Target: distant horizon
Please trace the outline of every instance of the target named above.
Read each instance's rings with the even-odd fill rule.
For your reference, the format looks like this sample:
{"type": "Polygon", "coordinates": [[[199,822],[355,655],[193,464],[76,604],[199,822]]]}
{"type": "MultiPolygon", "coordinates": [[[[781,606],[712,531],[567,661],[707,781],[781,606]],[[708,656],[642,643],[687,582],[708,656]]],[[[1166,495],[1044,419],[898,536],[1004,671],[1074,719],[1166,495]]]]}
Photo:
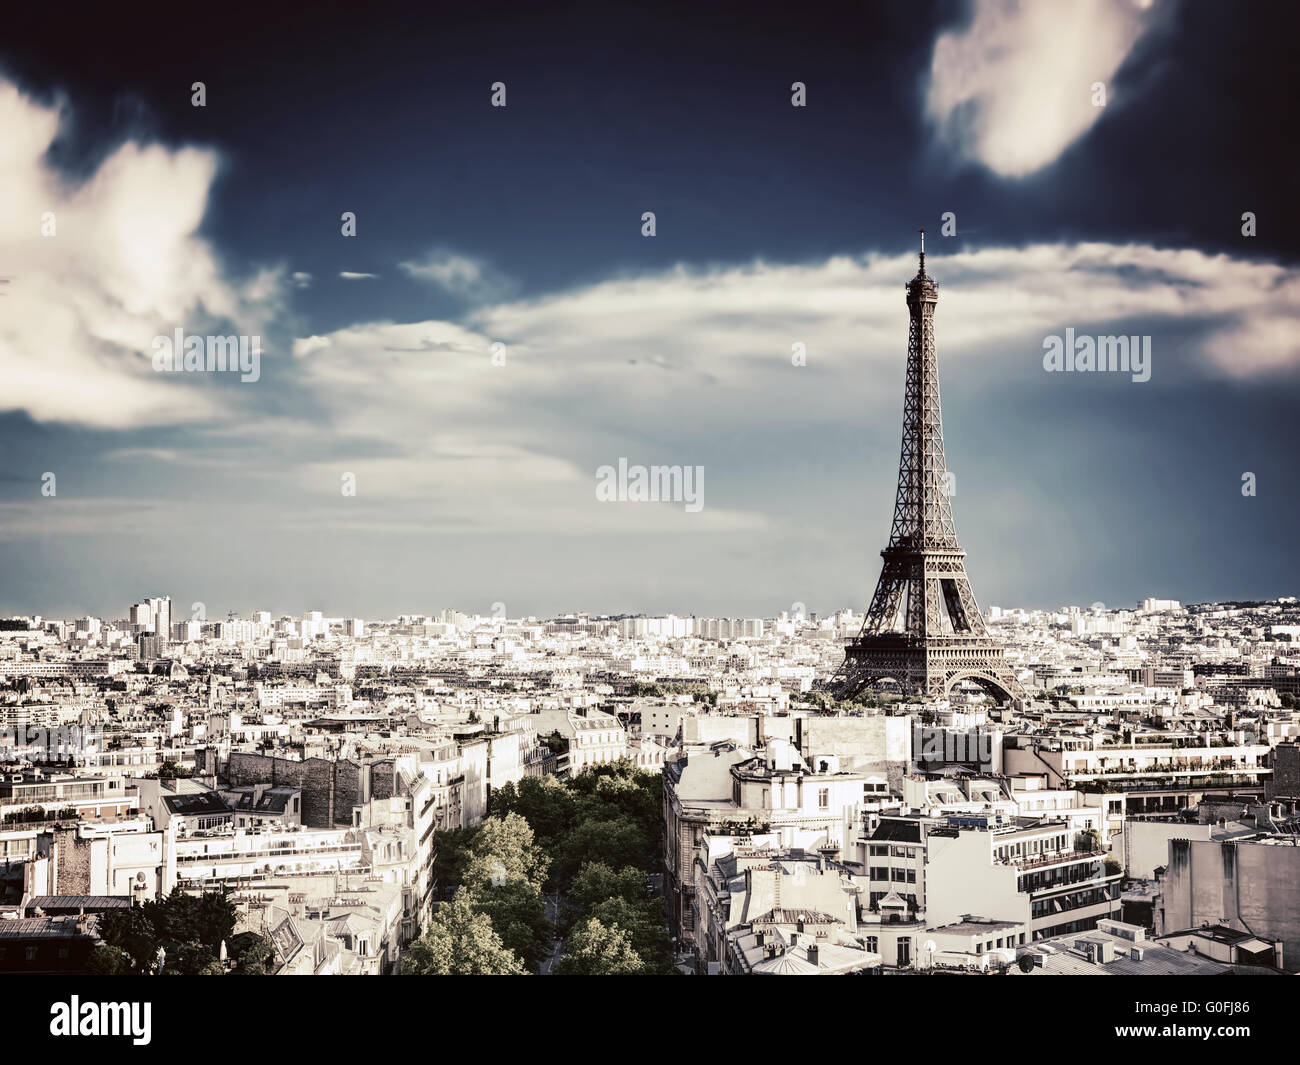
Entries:
{"type": "MultiPolygon", "coordinates": [[[[610,613],[581,610],[573,610],[550,613],[531,612],[496,616],[491,613],[475,612],[447,605],[434,611],[404,611],[394,615],[368,615],[351,612],[338,613],[311,607],[295,613],[255,608],[243,611],[209,611],[203,624],[221,621],[231,616],[242,619],[258,612],[271,613],[273,620],[298,619],[313,612],[319,612],[324,619],[357,619],[370,624],[396,621],[401,617],[434,617],[445,609],[478,620],[552,620],[557,618],[583,616],[598,620],[663,617],[779,620],[782,612],[772,614],[754,613],[708,613],[675,611],[610,613]]],[[[1248,607],[1252,606],[1287,605],[1286,601],[1300,601],[1298,596],[1280,595],[1264,599],[1240,599],[1185,601],[1165,596],[1143,596],[1129,605],[1103,604],[1063,604],[1051,607],[993,604],[980,607],[984,614],[995,608],[1005,612],[1067,613],[1072,609],[1087,611],[1098,609],[1103,612],[1138,611],[1144,599],[1167,599],[1177,601],[1180,609],[1222,606],[1248,607]]],[[[0,619],[9,620],[37,617],[47,620],[68,621],[88,617],[103,621],[127,621],[128,617],[81,611],[69,614],[33,611],[7,614],[0,619]]],[[[846,611],[861,616],[866,608],[846,607],[826,611],[810,609],[802,616],[824,619],[846,611]]],[[[176,615],[171,622],[175,624],[198,619],[176,615]]]]}

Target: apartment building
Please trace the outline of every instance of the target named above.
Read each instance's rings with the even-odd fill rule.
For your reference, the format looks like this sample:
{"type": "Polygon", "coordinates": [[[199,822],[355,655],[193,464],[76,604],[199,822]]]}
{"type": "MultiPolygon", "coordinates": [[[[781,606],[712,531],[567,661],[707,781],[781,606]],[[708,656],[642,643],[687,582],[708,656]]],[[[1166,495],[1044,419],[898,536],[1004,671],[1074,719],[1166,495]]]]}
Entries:
{"type": "Polygon", "coordinates": [[[1282,832],[1262,831],[1227,839],[1169,838],[1167,871],[1161,879],[1158,926],[1165,935],[1196,928],[1203,924],[1222,925],[1267,940],[1277,940],[1282,946],[1281,966],[1289,972],[1300,972],[1300,835],[1294,830],[1282,832]]]}
{"type": "Polygon", "coordinates": [[[47,771],[36,766],[0,775],[0,819],[8,820],[31,816],[38,811],[50,817],[70,816],[93,821],[111,821],[130,816],[138,805],[137,796],[124,779],[116,776],[98,779],[47,771]]]}
{"type": "Polygon", "coordinates": [[[864,773],[841,772],[833,756],[820,759],[815,773],[787,740],[770,740],[761,752],[726,742],[690,752],[665,766],[664,798],[665,836],[665,892],[672,930],[685,945],[693,944],[695,935],[695,866],[697,850],[705,833],[737,824],[776,833],[784,846],[820,851],[837,857],[846,845],[849,829],[859,815],[870,782],[864,773]]]}
{"type": "Polygon", "coordinates": [[[706,832],[701,840],[695,866],[694,916],[697,972],[708,975],[837,974],[880,971],[881,956],[866,949],[857,934],[857,886],[848,870],[824,856],[782,846],[780,833],[767,832],[752,835],[706,832]]]}
{"type": "Polygon", "coordinates": [[[1234,743],[1222,735],[1184,733],[1179,735],[1135,734],[1130,742],[1119,741],[1111,734],[1096,732],[1089,735],[1007,735],[1003,753],[1005,772],[1014,777],[1042,777],[1050,787],[1105,794],[1107,801],[1107,832],[1118,831],[1120,819],[1127,814],[1171,814],[1196,805],[1204,796],[1217,794],[1262,795],[1264,785],[1271,775],[1268,745],[1234,743]]]}

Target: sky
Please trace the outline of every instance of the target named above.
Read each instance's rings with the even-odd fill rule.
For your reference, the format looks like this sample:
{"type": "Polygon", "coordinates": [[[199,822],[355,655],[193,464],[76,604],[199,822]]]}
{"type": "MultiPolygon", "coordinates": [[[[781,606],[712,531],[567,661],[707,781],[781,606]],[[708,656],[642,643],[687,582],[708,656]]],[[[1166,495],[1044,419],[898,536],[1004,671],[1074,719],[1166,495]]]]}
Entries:
{"type": "Polygon", "coordinates": [[[442,610],[545,616],[566,612],[773,616],[798,604],[821,613],[869,604],[889,530],[897,475],[908,323],[903,286],[916,272],[917,229],[927,229],[927,270],[941,285],[936,324],[954,519],[982,607],[1272,598],[1297,593],[1300,295],[1295,224],[1295,4],[965,0],[931,4],[665,4],[630,13],[608,4],[220,7],[115,6],[72,15],[46,4],[7,13],[0,51],[0,463],[0,613],[121,617],[141,596],[166,595],[211,617],[260,609],[377,618],[442,610]],[[260,337],[257,380],[226,372],[156,372],[157,339],[176,332],[260,337]],[[1150,337],[1150,375],[1046,371],[1045,342],[1073,334],[1150,337]],[[598,499],[599,469],[620,464],[701,467],[702,505],[598,499]]]}

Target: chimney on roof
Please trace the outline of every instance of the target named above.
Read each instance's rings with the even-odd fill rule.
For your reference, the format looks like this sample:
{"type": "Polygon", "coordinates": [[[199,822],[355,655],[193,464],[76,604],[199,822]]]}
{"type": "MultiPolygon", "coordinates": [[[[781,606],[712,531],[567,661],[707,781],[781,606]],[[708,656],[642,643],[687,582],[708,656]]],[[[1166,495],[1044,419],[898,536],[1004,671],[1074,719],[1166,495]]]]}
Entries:
{"type": "Polygon", "coordinates": [[[819,950],[818,945],[814,944],[807,947],[806,952],[808,963],[814,966],[818,966],[819,962],[819,950]]]}

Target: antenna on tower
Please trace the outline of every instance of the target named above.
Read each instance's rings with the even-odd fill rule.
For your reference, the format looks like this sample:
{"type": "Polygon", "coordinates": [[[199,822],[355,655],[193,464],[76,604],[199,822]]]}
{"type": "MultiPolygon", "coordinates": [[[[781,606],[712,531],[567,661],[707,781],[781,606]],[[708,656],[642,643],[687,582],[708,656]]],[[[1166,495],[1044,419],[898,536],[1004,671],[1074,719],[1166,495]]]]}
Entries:
{"type": "Polygon", "coordinates": [[[925,273],[925,256],[924,241],[925,229],[919,230],[920,236],[920,273],[923,277],[925,273]]]}

